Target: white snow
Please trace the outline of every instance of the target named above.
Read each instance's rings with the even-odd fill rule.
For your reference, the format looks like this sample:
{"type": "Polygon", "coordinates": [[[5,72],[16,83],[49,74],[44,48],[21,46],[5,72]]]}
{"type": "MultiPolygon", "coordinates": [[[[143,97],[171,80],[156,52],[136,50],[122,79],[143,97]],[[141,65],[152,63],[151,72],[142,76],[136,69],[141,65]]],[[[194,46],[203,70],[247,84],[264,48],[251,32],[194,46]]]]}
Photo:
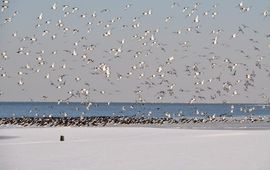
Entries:
{"type": "Polygon", "coordinates": [[[270,169],[270,130],[197,130],[161,128],[121,127],[87,128],[69,128],[5,128],[0,129],[0,169],[7,170],[77,170],[84,169],[91,170],[96,169],[100,170],[105,169],[129,170],[136,169],[162,169],[170,170],[191,169],[225,169],[223,170],[232,169],[239,170],[270,169]],[[60,135],[64,135],[66,141],[60,142],[60,135]]]}

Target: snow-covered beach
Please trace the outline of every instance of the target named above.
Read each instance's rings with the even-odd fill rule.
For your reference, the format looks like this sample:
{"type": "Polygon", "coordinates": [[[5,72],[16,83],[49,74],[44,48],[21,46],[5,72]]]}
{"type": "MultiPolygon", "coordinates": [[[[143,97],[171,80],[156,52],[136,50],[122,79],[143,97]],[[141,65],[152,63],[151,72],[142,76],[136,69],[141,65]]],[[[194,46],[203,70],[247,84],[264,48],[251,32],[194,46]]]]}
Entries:
{"type": "Polygon", "coordinates": [[[56,128],[4,128],[0,129],[0,169],[6,170],[43,169],[57,170],[78,169],[227,169],[253,169],[270,169],[270,130],[200,130],[169,128],[131,127],[94,127],[90,128],[74,127],[60,127],[56,128]],[[66,141],[60,142],[60,135],[64,135],[66,141]]]}

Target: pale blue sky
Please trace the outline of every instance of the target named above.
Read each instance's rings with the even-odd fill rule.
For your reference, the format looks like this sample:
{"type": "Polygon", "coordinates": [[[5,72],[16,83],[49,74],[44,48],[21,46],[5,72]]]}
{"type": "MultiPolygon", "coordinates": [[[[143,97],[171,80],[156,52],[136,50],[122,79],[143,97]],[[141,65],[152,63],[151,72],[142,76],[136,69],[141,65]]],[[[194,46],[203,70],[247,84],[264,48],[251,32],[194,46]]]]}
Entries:
{"type": "Polygon", "coordinates": [[[270,81],[270,36],[270,15],[265,17],[261,14],[266,10],[270,12],[270,1],[266,0],[257,1],[251,0],[243,1],[243,8],[251,9],[245,12],[241,11],[238,5],[241,1],[230,0],[226,1],[154,1],[71,1],[11,0],[6,10],[0,13],[0,50],[1,54],[0,65],[0,74],[5,75],[0,77],[0,101],[56,101],[60,99],[65,99],[69,96],[68,91],[72,91],[76,97],[71,98],[70,101],[82,101],[87,98],[78,95],[81,89],[90,90],[87,100],[96,101],[122,101],[130,102],[139,101],[140,97],[147,102],[188,102],[194,98],[196,102],[268,102],[270,91],[269,87],[270,81]],[[94,69],[105,63],[110,69],[110,77],[106,77],[105,72],[94,69]],[[5,19],[11,17],[16,10],[18,14],[8,23],[4,23],[5,19]],[[117,49],[121,47],[121,53],[116,57],[111,49],[117,49]],[[94,50],[90,51],[85,50],[85,46],[95,45],[94,50]],[[90,59],[94,61],[87,64],[86,59],[81,58],[85,54],[90,59]],[[194,77],[195,71],[191,67],[198,67],[200,74],[194,77]],[[59,19],[65,25],[60,28],[56,27],[59,19]],[[108,37],[102,36],[110,29],[112,35],[108,37]],[[16,53],[20,47],[24,47],[23,54],[16,53]],[[38,64],[37,58],[41,58],[44,63],[42,66],[38,64]],[[76,51],[76,56],[72,55],[64,50],[76,51]],[[142,13],[151,10],[151,15],[143,16],[142,13]],[[109,21],[118,17],[122,19],[112,23],[109,21]],[[52,11],[51,7],[56,2],[57,9],[52,11]],[[28,37],[36,38],[37,42],[31,42],[28,37]],[[253,73],[257,74],[248,80],[247,76],[253,73]],[[132,25],[139,23],[139,28],[132,28],[132,25]],[[211,44],[217,36],[217,45],[211,44]],[[199,23],[193,21],[198,14],[199,23]],[[72,34],[73,29],[79,30],[79,33],[72,34]],[[214,31],[221,30],[218,34],[210,34],[214,31]],[[42,13],[42,21],[36,18],[42,13]],[[63,32],[63,28],[70,28],[68,32],[63,32]],[[125,38],[123,46],[118,42],[125,38]],[[3,59],[4,53],[7,53],[8,59],[3,59]],[[173,55],[174,59],[168,63],[168,59],[173,55]],[[42,36],[43,31],[50,31],[46,35],[42,36]],[[109,9],[108,13],[100,11],[104,9],[109,9]],[[175,34],[176,30],[181,30],[181,34],[175,34]],[[64,74],[62,82],[57,80],[64,74]],[[131,4],[130,8],[124,9],[127,4],[131,4]],[[165,22],[166,17],[172,17],[169,21],[165,22]],[[63,5],[70,5],[63,11],[63,5]],[[124,77],[118,81],[118,74],[124,77]],[[17,85],[21,79],[24,85],[17,85]],[[74,6],[79,9],[72,13],[74,6]],[[51,75],[49,79],[44,78],[47,74],[51,75]],[[80,77],[80,81],[76,82],[75,77],[80,77]],[[249,83],[248,88],[245,90],[245,83],[249,83]],[[244,34],[239,31],[239,27],[244,30],[244,34]],[[238,65],[230,71],[230,69],[234,64],[238,65]],[[158,67],[162,67],[161,71],[157,73],[158,67]],[[142,90],[138,95],[133,92],[142,90]],[[200,2],[198,6],[194,8],[196,2],[200,2]],[[65,12],[71,13],[65,18],[65,12]],[[51,39],[52,35],[56,35],[56,39],[51,39]],[[49,68],[54,62],[55,68],[49,68]],[[230,84],[229,91],[224,90],[230,84]],[[174,2],[179,4],[172,8],[174,2]],[[28,64],[30,69],[23,68],[28,64]],[[214,13],[218,14],[214,17],[210,17],[214,13]],[[236,34],[236,38],[232,38],[232,34],[236,34]],[[224,61],[228,58],[232,63],[224,61]],[[96,17],[91,17],[95,11],[96,17]],[[177,75],[169,74],[175,71],[177,75]],[[11,36],[16,32],[17,37],[11,36]],[[61,68],[65,63],[66,69],[61,68]],[[57,51],[56,56],[51,53],[57,51]],[[145,31],[150,31],[146,36],[145,31]],[[135,58],[136,53],[141,53],[135,58]],[[184,7],[188,7],[184,13],[184,7]],[[47,20],[51,24],[45,24],[47,20]],[[89,21],[92,25],[86,25],[89,21]],[[135,65],[137,69],[131,69],[135,65]],[[110,27],[105,28],[108,23],[110,27]],[[246,29],[242,24],[248,26],[246,29]],[[153,34],[154,39],[150,40],[153,34]],[[80,17],[85,14],[85,18],[80,17]],[[35,26],[40,23],[40,27],[35,26]],[[76,47],[75,42],[79,42],[76,47]],[[186,71],[188,66],[190,71],[186,71]],[[23,75],[18,75],[19,71],[23,75]],[[144,77],[140,77],[143,72],[144,77]],[[220,76],[220,80],[215,79],[220,76]],[[39,53],[43,50],[44,54],[39,53]],[[187,46],[182,44],[186,42],[187,46]],[[136,16],[137,20],[133,21],[136,16]],[[190,17],[186,16],[190,13],[190,17]]]}

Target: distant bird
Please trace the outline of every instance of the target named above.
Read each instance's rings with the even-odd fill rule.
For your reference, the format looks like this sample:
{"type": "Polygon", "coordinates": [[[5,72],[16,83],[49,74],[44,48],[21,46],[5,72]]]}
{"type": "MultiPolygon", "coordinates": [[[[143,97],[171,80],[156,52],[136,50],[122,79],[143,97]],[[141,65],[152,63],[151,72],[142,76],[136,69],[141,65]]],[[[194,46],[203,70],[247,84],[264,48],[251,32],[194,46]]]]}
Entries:
{"type": "Polygon", "coordinates": [[[43,18],[43,13],[39,13],[41,14],[37,17],[38,20],[42,20],[43,18]]]}
{"type": "Polygon", "coordinates": [[[54,3],[51,8],[52,10],[56,10],[57,8],[56,3],[54,3]]]}

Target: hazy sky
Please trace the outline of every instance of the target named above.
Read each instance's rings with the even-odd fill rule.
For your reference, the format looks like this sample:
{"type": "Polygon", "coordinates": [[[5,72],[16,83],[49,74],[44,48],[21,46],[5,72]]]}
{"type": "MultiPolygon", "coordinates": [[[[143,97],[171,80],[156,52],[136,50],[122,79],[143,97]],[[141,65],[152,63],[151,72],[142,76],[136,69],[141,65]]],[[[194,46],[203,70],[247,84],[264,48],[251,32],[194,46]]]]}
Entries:
{"type": "Polygon", "coordinates": [[[75,1],[10,0],[8,4],[0,3],[7,6],[0,14],[0,58],[0,101],[53,101],[69,99],[69,101],[110,101],[133,102],[137,101],[154,102],[212,102],[216,103],[225,102],[269,102],[270,90],[270,1],[264,0],[256,1],[252,0],[238,1],[231,0],[221,1],[210,0],[206,1],[158,1],[154,0],[142,1],[108,1],[103,0],[89,1],[85,0],[75,1]]]}

